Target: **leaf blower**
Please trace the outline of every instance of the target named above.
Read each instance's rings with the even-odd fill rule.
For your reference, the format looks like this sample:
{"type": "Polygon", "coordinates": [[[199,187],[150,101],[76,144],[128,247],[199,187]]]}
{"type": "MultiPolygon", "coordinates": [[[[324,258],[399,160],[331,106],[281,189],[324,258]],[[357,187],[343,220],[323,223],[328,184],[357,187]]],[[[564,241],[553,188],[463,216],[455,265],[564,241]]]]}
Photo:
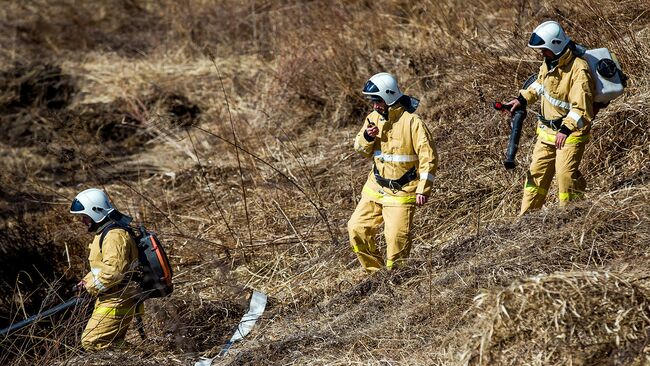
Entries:
{"type": "MultiPolygon", "coordinates": [[[[515,157],[517,152],[524,120],[526,119],[527,113],[525,106],[522,107],[512,112],[511,123],[511,133],[510,135],[505,159],[503,163],[506,170],[510,170],[516,167],[515,157]]],[[[522,89],[526,89],[537,79],[537,75],[535,74],[529,77],[523,84],[522,89]]],[[[500,102],[493,102],[493,107],[498,110],[509,110],[510,106],[500,102]]]]}
{"type": "MultiPolygon", "coordinates": [[[[515,157],[517,152],[524,120],[526,119],[527,113],[525,109],[521,108],[512,112],[511,123],[511,133],[509,139],[505,160],[503,161],[504,167],[508,170],[514,169],[516,166],[515,157]]],[[[504,104],[499,102],[493,102],[493,107],[498,110],[509,110],[510,106],[504,104]]]]}

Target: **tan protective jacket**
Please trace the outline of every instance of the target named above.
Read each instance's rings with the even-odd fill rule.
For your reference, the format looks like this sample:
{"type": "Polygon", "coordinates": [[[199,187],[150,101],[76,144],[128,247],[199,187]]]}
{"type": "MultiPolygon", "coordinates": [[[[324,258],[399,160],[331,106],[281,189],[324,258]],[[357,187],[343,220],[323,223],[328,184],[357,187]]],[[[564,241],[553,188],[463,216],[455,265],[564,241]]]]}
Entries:
{"type": "Polygon", "coordinates": [[[415,194],[430,195],[438,162],[437,154],[433,140],[429,131],[418,115],[407,112],[400,104],[389,108],[388,120],[384,119],[380,114],[374,111],[367,116],[363,126],[355,138],[354,149],[366,157],[372,157],[380,175],[384,178],[397,180],[413,167],[417,168],[418,178],[403,186],[401,190],[392,190],[381,186],[377,183],[372,168],[362,193],[372,200],[386,206],[394,206],[408,204],[415,204],[415,194]],[[363,135],[371,121],[379,128],[379,133],[371,142],[363,135]]]}
{"type": "Polygon", "coordinates": [[[128,280],[138,264],[138,254],[136,244],[126,230],[119,228],[114,228],[106,233],[101,250],[99,244],[101,231],[98,232],[93,241],[89,246],[90,251],[89,258],[91,270],[84,278],[86,290],[90,294],[98,297],[100,301],[104,302],[111,299],[129,299],[138,294],[138,284],[128,280]]]}
{"type": "MultiPolygon", "coordinates": [[[[571,50],[567,50],[558,61],[557,65],[549,71],[546,62],[542,63],[536,81],[525,90],[520,90],[520,94],[530,105],[541,98],[541,116],[548,121],[563,118],[562,124],[572,131],[565,143],[576,143],[588,140],[593,116],[593,105],[594,83],[590,73],[588,63],[584,60],[575,56],[571,50]]],[[[540,122],[537,126],[537,133],[541,141],[550,144],[555,144],[556,131],[540,122]]]]}

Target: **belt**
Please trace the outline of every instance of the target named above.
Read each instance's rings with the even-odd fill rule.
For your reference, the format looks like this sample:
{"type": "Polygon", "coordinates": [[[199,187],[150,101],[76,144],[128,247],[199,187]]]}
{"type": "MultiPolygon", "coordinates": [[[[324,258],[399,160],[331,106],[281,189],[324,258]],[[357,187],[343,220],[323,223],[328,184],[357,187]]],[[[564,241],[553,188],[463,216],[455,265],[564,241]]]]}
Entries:
{"type": "Polygon", "coordinates": [[[375,176],[377,182],[380,186],[388,188],[392,190],[401,190],[403,186],[416,179],[418,176],[416,169],[414,167],[407,171],[403,176],[398,179],[394,180],[383,178],[379,173],[376,165],[373,165],[374,176],[375,176]]]}
{"type": "Polygon", "coordinates": [[[562,125],[562,120],[563,122],[564,117],[559,118],[554,120],[548,120],[546,119],[541,115],[536,116],[541,123],[555,131],[559,130],[562,125]]]}

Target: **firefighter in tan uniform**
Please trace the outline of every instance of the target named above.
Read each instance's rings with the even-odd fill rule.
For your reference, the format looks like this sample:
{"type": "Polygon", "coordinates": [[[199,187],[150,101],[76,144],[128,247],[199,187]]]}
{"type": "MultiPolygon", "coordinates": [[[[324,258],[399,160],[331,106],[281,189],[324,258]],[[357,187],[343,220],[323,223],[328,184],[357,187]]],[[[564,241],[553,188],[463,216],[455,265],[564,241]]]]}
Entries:
{"type": "Polygon", "coordinates": [[[587,62],[575,56],[572,51],[574,45],[557,22],[547,21],[538,26],[533,32],[528,47],[540,49],[544,59],[535,82],[525,90],[521,90],[519,97],[509,102],[512,111],[541,100],[541,111],[537,128],[537,140],[534,148],[531,165],[527,174],[520,214],[522,215],[529,211],[541,208],[545,202],[548,191],[554,175],[557,175],[560,205],[565,206],[568,202],[582,198],[586,187],[586,181],[578,169],[588,140],[594,114],[593,107],[594,84],[587,62]]]}
{"type": "Polygon", "coordinates": [[[115,218],[124,218],[130,221],[128,217],[122,215],[113,207],[105,193],[99,189],[91,188],[78,194],[72,204],[70,212],[81,216],[82,221],[89,231],[95,233],[94,239],[89,246],[90,271],[77,286],[97,298],[93,313],[82,335],[81,342],[83,349],[93,350],[122,345],[130,323],[134,315],[142,313],[142,305],[138,303],[137,298],[139,291],[138,285],[129,279],[137,266],[138,258],[137,247],[132,237],[127,231],[116,225],[115,218]],[[100,248],[100,239],[103,232],[104,237],[100,248]]]}
{"type": "Polygon", "coordinates": [[[362,190],[361,199],[348,223],[348,228],[351,245],[363,267],[370,273],[384,267],[384,260],[376,245],[375,236],[379,226],[384,222],[384,232],[387,245],[385,266],[390,269],[400,265],[407,259],[411,246],[410,232],[416,205],[422,205],[427,202],[432,190],[434,177],[437,167],[437,154],[431,135],[426,126],[414,112],[419,101],[400,92],[395,78],[387,73],[380,73],[371,77],[363,89],[363,94],[372,100],[374,111],[368,115],[354,142],[354,149],[364,156],[373,159],[373,167],[362,190]]]}

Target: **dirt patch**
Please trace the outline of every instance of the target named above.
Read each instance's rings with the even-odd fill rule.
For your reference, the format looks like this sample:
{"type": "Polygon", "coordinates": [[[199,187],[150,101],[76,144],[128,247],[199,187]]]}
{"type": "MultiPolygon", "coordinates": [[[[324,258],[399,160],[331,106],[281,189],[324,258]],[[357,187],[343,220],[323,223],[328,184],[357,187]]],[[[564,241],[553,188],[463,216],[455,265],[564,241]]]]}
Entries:
{"type": "Polygon", "coordinates": [[[70,156],[77,145],[100,144],[109,147],[104,152],[111,156],[129,155],[141,150],[146,142],[160,132],[157,127],[169,125],[173,127],[187,127],[197,122],[202,110],[182,94],[163,91],[153,93],[145,98],[143,104],[135,100],[118,99],[108,103],[81,104],[73,109],[68,108],[78,90],[75,79],[71,76],[63,73],[59,66],[50,64],[32,64],[28,65],[16,65],[11,69],[0,73],[0,141],[12,147],[23,147],[60,141],[69,146],[64,154],[70,156]]]}
{"type": "MultiPolygon", "coordinates": [[[[79,104],[73,107],[72,101],[78,90],[75,78],[62,72],[60,66],[48,64],[31,64],[27,65],[16,65],[11,69],[0,73],[0,142],[12,148],[28,148],[47,162],[37,171],[48,180],[54,180],[59,185],[73,185],[83,182],[109,182],[120,177],[125,178],[123,167],[114,165],[113,160],[128,161],[123,159],[149,148],[147,142],[153,138],[198,123],[202,109],[182,94],[164,91],[156,91],[147,96],[131,100],[119,99],[106,103],[79,104]]],[[[33,174],[28,171],[22,173],[13,171],[12,175],[22,176],[15,181],[25,180],[22,175],[33,174]]]]}
{"type": "Polygon", "coordinates": [[[201,112],[201,110],[197,105],[193,103],[186,97],[180,94],[170,93],[164,100],[165,108],[170,118],[170,122],[175,126],[180,127],[187,127],[196,123],[201,112]]]}
{"type": "Polygon", "coordinates": [[[59,140],[73,146],[90,142],[125,142],[130,145],[127,140],[138,132],[138,122],[123,101],[104,104],[83,105],[74,110],[68,108],[78,90],[74,77],[64,73],[58,65],[36,63],[25,65],[16,65],[11,69],[0,73],[0,135],[0,141],[12,147],[36,146],[40,144],[47,144],[59,140]]]}
{"type": "Polygon", "coordinates": [[[43,209],[41,202],[51,201],[53,197],[50,195],[46,195],[35,192],[28,192],[12,189],[8,186],[7,181],[0,180],[0,224],[3,224],[5,219],[16,218],[23,218],[28,213],[42,211],[43,209]]]}
{"type": "Polygon", "coordinates": [[[158,305],[150,302],[147,306],[154,319],[155,327],[159,327],[164,335],[163,346],[167,349],[175,349],[182,352],[202,352],[222,346],[227,342],[242,316],[246,311],[246,305],[241,302],[235,302],[227,300],[219,301],[201,301],[196,295],[189,298],[173,297],[163,305],[158,305]]]}
{"type": "Polygon", "coordinates": [[[69,75],[64,74],[59,66],[50,64],[17,64],[11,69],[0,73],[0,88],[2,92],[0,113],[7,114],[31,107],[54,109],[60,109],[69,105],[76,92],[73,78],[69,75]]]}

